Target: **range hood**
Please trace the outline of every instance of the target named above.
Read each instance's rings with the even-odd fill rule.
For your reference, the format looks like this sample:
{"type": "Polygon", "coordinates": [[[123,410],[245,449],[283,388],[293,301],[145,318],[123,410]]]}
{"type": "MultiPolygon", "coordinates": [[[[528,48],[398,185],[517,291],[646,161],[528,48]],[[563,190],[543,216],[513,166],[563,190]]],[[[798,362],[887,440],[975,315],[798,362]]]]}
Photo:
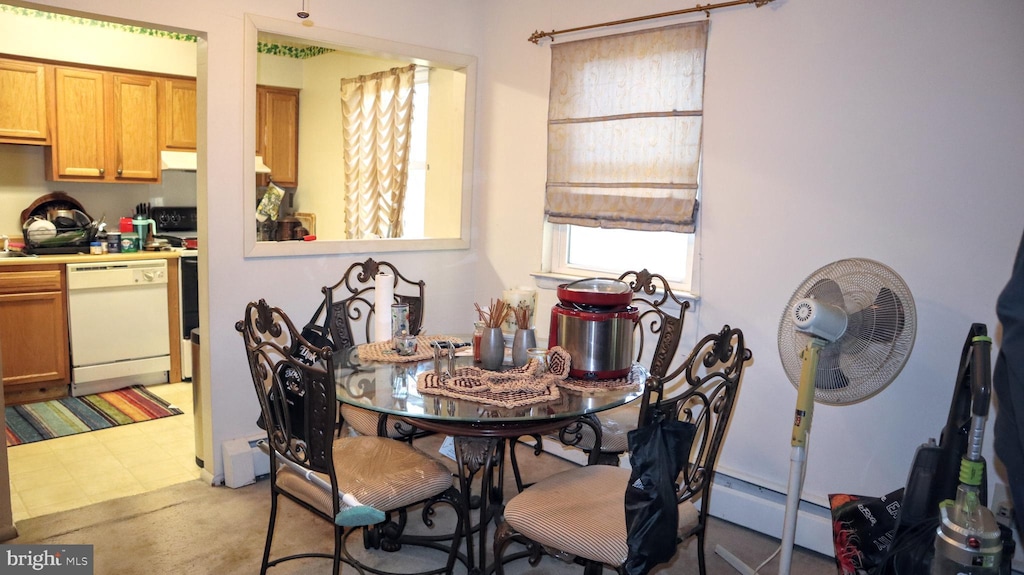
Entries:
{"type": "MultiPolygon", "coordinates": [[[[197,153],[186,151],[161,151],[161,169],[173,171],[196,171],[197,167],[197,153]]],[[[257,174],[270,174],[270,168],[263,161],[262,156],[255,156],[255,170],[257,174]]]]}

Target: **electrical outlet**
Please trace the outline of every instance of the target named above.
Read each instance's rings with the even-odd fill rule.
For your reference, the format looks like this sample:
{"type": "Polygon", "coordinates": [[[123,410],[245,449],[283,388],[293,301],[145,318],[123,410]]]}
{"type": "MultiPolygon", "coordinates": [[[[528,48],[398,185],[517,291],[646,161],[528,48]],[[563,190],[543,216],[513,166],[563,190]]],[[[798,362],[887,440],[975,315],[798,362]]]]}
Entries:
{"type": "Polygon", "coordinates": [[[991,504],[990,508],[999,523],[1012,528],[1014,525],[1014,509],[1006,485],[1001,483],[996,483],[992,491],[991,504]]]}

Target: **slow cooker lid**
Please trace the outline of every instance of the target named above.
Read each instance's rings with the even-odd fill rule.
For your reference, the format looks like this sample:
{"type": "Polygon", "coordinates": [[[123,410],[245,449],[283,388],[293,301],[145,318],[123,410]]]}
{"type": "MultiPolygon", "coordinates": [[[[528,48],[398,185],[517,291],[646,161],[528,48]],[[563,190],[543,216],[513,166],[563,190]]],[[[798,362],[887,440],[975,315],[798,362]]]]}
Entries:
{"type": "Polygon", "coordinates": [[[559,286],[558,290],[558,299],[564,304],[613,307],[627,305],[632,300],[632,293],[629,284],[621,280],[605,278],[587,278],[559,286]]]}

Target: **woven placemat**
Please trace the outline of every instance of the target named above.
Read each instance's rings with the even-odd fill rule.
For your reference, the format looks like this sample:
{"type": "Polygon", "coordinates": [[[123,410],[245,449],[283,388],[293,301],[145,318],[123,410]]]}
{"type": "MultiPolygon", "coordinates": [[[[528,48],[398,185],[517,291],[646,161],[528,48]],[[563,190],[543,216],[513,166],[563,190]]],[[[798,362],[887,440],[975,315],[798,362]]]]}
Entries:
{"type": "Polygon", "coordinates": [[[554,400],[562,396],[554,382],[541,389],[521,389],[501,391],[491,391],[485,387],[476,383],[461,381],[456,369],[456,377],[442,373],[440,377],[432,371],[428,371],[418,374],[416,380],[416,387],[421,393],[474,401],[500,407],[511,408],[554,400]]]}
{"type": "Polygon", "coordinates": [[[417,345],[416,351],[413,355],[404,356],[400,355],[394,350],[392,341],[377,342],[359,345],[357,349],[358,357],[360,362],[383,362],[400,363],[415,362],[433,358],[433,348],[430,344],[435,341],[448,341],[454,343],[464,343],[460,338],[441,335],[416,335],[417,345]]]}
{"type": "Polygon", "coordinates": [[[597,392],[623,389],[637,386],[637,382],[631,382],[627,377],[603,380],[588,380],[569,378],[557,382],[557,385],[565,389],[582,392],[597,392]]]}

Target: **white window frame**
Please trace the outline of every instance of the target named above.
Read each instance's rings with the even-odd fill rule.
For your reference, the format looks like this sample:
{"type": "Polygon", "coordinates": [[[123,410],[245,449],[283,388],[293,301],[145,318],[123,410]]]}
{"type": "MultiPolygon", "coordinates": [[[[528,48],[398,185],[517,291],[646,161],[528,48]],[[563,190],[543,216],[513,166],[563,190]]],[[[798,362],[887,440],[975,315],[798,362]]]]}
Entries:
{"type": "MultiPolygon", "coordinates": [[[[624,268],[616,272],[570,265],[568,259],[568,246],[569,234],[568,225],[545,223],[545,238],[544,259],[541,272],[532,274],[540,288],[554,289],[562,283],[576,279],[595,277],[603,277],[614,278],[628,269],[624,268]]],[[[697,231],[693,234],[682,234],[687,237],[686,253],[688,263],[687,276],[682,280],[669,281],[669,285],[678,296],[694,300],[698,300],[698,294],[696,289],[699,266],[695,258],[699,252],[698,246],[700,225],[698,221],[697,231]]],[[[661,270],[649,270],[659,274],[661,270]]]]}

